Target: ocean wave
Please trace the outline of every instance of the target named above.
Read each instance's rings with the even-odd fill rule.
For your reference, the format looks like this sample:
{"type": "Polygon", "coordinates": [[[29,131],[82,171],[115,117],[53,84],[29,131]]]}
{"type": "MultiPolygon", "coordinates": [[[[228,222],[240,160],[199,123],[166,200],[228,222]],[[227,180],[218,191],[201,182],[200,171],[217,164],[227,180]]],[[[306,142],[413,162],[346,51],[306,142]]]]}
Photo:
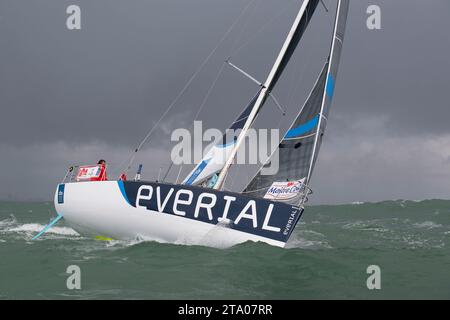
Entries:
{"type": "Polygon", "coordinates": [[[353,229],[362,230],[367,230],[381,227],[375,222],[378,220],[366,220],[368,221],[356,220],[358,221],[354,221],[346,223],[341,227],[344,229],[349,230],[353,229]]]}
{"type": "MultiPolygon", "coordinates": [[[[24,224],[7,228],[3,230],[4,232],[19,233],[24,233],[28,234],[33,233],[37,233],[41,231],[45,226],[41,224],[33,223],[29,223],[31,224],[24,224]]],[[[46,233],[50,234],[54,234],[66,236],[79,236],[79,235],[74,229],[67,227],[53,227],[48,230],[47,231],[46,233]]]]}
{"type": "Polygon", "coordinates": [[[146,242],[156,242],[154,241],[156,240],[148,238],[138,237],[136,239],[132,240],[111,240],[105,241],[105,244],[107,248],[118,248],[116,249],[131,247],[146,242]]]}
{"type": "Polygon", "coordinates": [[[414,223],[413,226],[418,228],[422,228],[431,229],[438,228],[442,227],[442,225],[434,222],[432,221],[427,221],[419,223],[414,223]]]}
{"type": "Polygon", "coordinates": [[[295,248],[306,249],[330,249],[333,247],[329,243],[325,235],[316,231],[310,230],[301,230],[294,233],[289,240],[286,245],[287,249],[295,248]]]}
{"type": "Polygon", "coordinates": [[[8,227],[12,225],[17,224],[17,221],[14,215],[12,213],[9,218],[5,219],[0,221],[0,230],[4,228],[4,227],[8,227]]]}
{"type": "Polygon", "coordinates": [[[327,241],[319,241],[309,240],[301,238],[296,239],[291,240],[286,244],[285,248],[288,249],[298,248],[301,249],[333,249],[327,241]]]}
{"type": "Polygon", "coordinates": [[[416,235],[410,234],[406,234],[401,237],[401,241],[405,244],[406,244],[408,248],[413,249],[438,249],[443,248],[445,247],[445,243],[440,239],[434,239],[424,238],[416,235]]]}

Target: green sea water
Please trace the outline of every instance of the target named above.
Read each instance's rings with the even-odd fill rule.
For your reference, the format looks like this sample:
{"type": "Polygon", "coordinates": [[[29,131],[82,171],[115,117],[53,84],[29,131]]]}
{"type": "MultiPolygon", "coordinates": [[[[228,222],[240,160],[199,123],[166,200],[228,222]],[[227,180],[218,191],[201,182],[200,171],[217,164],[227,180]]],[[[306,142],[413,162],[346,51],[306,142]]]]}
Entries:
{"type": "Polygon", "coordinates": [[[391,299],[450,298],[450,201],[429,200],[419,202],[404,201],[308,207],[287,248],[282,249],[259,243],[246,243],[227,249],[217,249],[199,246],[172,245],[149,242],[98,241],[80,236],[62,221],[39,241],[30,240],[53,216],[53,206],[49,203],[0,203],[0,299],[391,299]],[[81,290],[69,290],[65,284],[69,275],[65,272],[69,265],[78,265],[81,271],[81,290]],[[365,282],[370,275],[366,273],[368,265],[378,265],[381,270],[381,290],[369,290],[365,282]]]}

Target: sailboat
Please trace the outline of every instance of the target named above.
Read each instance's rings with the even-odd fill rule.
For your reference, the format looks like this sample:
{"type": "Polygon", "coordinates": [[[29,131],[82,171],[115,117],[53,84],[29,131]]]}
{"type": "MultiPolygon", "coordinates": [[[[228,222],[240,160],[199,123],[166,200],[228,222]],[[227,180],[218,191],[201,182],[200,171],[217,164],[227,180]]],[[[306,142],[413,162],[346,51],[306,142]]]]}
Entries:
{"type": "MultiPolygon", "coordinates": [[[[309,96],[278,146],[279,170],[275,175],[263,175],[260,170],[241,192],[224,191],[224,184],[233,161],[247,134],[283,72],[305,32],[321,0],[304,0],[282,47],[265,81],[261,83],[258,92],[232,124],[230,129],[240,129],[240,135],[230,142],[224,140],[222,144],[213,147],[180,184],[144,181],[93,181],[89,178],[104,174],[99,166],[83,167],[76,176],[78,181],[66,180],[57,186],[54,201],[58,216],[34,238],[38,238],[62,218],[78,232],[106,239],[135,239],[139,237],[161,242],[200,245],[207,245],[213,242],[222,246],[229,246],[248,241],[258,241],[284,248],[304,210],[304,205],[311,193],[309,186],[311,177],[322,141],[332,100],[343,43],[349,5],[349,0],[337,0],[335,20],[330,49],[309,96]],[[204,185],[214,174],[216,179],[212,184],[204,185]],[[211,161],[223,157],[226,161],[211,161]]],[[[73,177],[73,167],[68,175],[73,177]]],[[[271,162],[270,156],[266,164],[271,162]]]]}

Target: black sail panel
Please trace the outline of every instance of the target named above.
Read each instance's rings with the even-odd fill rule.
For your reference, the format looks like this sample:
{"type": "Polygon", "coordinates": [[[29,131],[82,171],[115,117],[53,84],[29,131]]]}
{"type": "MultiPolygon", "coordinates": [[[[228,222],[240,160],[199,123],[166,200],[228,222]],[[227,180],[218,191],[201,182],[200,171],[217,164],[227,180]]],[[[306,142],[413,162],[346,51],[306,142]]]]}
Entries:
{"type": "Polygon", "coordinates": [[[310,0],[306,8],[305,13],[300,21],[299,25],[294,34],[291,42],[290,42],[286,52],[281,62],[280,66],[276,72],[273,80],[268,90],[270,91],[273,89],[280,77],[292,56],[302,37],[307,28],[320,0],[310,0]]]}

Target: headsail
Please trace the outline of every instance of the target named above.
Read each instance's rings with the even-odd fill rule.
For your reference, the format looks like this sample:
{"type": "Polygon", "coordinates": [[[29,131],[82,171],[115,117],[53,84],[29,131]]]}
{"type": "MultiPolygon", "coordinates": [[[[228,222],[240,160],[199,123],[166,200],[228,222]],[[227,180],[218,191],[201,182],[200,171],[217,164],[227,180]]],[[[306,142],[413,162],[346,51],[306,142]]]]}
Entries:
{"type": "MultiPolygon", "coordinates": [[[[222,142],[212,147],[202,159],[188,175],[183,182],[183,184],[192,185],[196,185],[201,183],[222,169],[232,150],[235,143],[235,139],[228,141],[226,131],[222,137],[222,142]]],[[[228,130],[235,131],[241,129],[247,120],[248,117],[255,104],[256,100],[259,95],[260,89],[244,110],[230,126],[228,130]]]]}
{"type": "Polygon", "coordinates": [[[306,102],[301,109],[299,114],[279,144],[278,151],[264,165],[269,165],[275,155],[279,157],[279,171],[274,175],[262,175],[261,169],[250,182],[243,192],[252,196],[261,197],[293,203],[300,203],[305,201],[308,192],[306,187],[309,182],[325,129],[331,101],[333,97],[335,81],[338,69],[343,42],[349,4],[349,0],[339,0],[337,6],[336,21],[330,54],[306,102]]]}

